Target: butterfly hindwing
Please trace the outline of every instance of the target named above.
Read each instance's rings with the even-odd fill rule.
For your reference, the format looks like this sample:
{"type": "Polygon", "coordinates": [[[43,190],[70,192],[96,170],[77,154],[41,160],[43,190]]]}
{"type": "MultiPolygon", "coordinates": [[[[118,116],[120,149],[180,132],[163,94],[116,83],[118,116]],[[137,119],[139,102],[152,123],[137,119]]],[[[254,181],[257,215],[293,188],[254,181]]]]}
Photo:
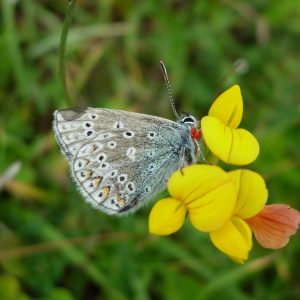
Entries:
{"type": "Polygon", "coordinates": [[[55,112],[54,128],[57,139],[63,152],[69,160],[73,176],[86,200],[95,207],[109,214],[118,214],[135,210],[154,195],[164,188],[170,175],[179,168],[184,149],[184,138],[187,133],[181,125],[167,119],[135,113],[116,110],[87,108],[88,109],[63,109],[55,112]]]}

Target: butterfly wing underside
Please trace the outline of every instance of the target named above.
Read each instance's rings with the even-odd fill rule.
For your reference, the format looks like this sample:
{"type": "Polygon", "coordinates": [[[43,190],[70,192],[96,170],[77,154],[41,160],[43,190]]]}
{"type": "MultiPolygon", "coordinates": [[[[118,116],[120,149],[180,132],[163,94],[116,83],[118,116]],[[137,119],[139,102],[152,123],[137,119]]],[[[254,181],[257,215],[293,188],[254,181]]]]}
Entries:
{"type": "Polygon", "coordinates": [[[59,109],[54,114],[54,129],[56,137],[62,151],[69,161],[73,177],[85,199],[93,206],[109,214],[120,214],[134,211],[164,188],[170,175],[179,168],[184,149],[183,140],[186,133],[181,125],[166,119],[137,113],[108,109],[85,108],[83,109],[59,109]]]}

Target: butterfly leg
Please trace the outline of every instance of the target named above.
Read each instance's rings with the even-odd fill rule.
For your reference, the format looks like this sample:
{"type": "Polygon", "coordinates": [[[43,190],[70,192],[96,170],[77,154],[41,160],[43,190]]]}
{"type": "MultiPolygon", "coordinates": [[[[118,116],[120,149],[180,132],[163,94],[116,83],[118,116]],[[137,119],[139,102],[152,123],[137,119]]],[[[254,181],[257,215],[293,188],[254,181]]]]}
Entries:
{"type": "MultiPolygon", "coordinates": [[[[183,168],[185,167],[185,160],[183,155],[181,155],[181,158],[179,170],[182,176],[184,176],[183,168]]],[[[182,153],[186,152],[185,151],[184,147],[182,153]]]]}
{"type": "Polygon", "coordinates": [[[197,153],[199,153],[201,158],[204,163],[208,164],[208,162],[205,157],[203,153],[199,144],[197,143],[196,142],[197,149],[197,153]]]}

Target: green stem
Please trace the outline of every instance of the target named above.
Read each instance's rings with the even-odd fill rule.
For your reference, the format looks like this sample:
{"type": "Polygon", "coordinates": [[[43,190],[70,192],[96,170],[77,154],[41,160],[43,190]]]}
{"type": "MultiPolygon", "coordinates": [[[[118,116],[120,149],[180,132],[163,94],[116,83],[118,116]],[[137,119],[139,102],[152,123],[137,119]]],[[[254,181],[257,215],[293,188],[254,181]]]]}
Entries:
{"type": "Polygon", "coordinates": [[[68,0],[68,5],[63,25],[60,42],[59,57],[59,77],[64,89],[66,100],[68,104],[72,105],[70,94],[68,90],[66,81],[65,62],[65,56],[66,44],[69,31],[70,24],[72,23],[76,1],[77,0],[68,0]]]}

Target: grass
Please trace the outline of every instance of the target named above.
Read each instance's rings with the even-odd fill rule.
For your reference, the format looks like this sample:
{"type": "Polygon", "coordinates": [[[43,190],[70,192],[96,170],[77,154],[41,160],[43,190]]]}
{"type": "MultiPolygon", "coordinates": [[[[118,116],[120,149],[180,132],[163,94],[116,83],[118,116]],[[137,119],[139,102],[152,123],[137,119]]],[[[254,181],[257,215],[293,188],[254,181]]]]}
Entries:
{"type": "Polygon", "coordinates": [[[151,204],[135,214],[124,218],[113,218],[94,210],[84,203],[70,178],[67,165],[55,141],[51,127],[52,114],[55,109],[68,106],[88,106],[117,108],[173,118],[158,62],[163,59],[167,67],[178,111],[190,111],[199,117],[205,115],[215,96],[236,82],[241,85],[245,106],[243,126],[256,134],[262,148],[259,158],[249,167],[263,174],[267,181],[269,192],[269,204],[283,202],[299,209],[300,155],[299,123],[300,71],[300,1],[202,1],[77,1],[66,47],[66,82],[71,98],[69,103],[58,73],[59,42],[68,1],[17,1],[2,0],[0,14],[0,175],[16,162],[20,162],[20,168],[10,168],[10,178],[0,189],[0,299],[62,299],[146,299],[262,299],[266,300],[296,299],[300,298],[298,264],[300,256],[299,236],[293,237],[285,249],[278,251],[265,250],[255,245],[248,263],[243,266],[236,265],[212,246],[206,235],[198,233],[188,224],[178,233],[170,237],[155,237],[147,235],[147,220],[151,204]]]}

